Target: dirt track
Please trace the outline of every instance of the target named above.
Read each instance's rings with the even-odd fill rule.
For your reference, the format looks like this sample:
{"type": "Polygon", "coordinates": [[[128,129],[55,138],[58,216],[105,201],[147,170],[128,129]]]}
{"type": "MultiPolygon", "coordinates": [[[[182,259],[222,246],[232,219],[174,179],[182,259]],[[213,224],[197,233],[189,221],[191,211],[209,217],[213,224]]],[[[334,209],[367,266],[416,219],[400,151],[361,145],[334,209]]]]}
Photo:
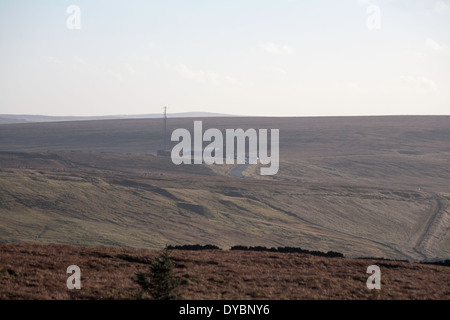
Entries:
{"type": "Polygon", "coordinates": [[[433,250],[435,242],[445,233],[448,227],[448,220],[446,216],[448,214],[446,210],[447,208],[447,204],[445,200],[441,198],[438,194],[432,193],[435,199],[436,203],[436,208],[430,217],[424,231],[419,238],[415,247],[414,246],[414,250],[422,255],[425,259],[434,258],[433,250]]]}

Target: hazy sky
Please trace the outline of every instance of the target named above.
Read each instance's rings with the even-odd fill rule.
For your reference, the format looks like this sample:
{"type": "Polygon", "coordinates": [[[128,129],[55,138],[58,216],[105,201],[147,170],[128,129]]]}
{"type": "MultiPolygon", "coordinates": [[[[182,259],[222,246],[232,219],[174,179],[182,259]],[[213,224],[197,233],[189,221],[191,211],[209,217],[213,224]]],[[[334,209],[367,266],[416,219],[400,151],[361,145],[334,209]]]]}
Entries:
{"type": "Polygon", "coordinates": [[[60,115],[97,115],[159,113],[166,104],[171,112],[202,111],[250,115],[302,115],[450,114],[450,0],[219,0],[180,0],[114,1],[0,0],[0,113],[60,115]],[[67,9],[71,4],[80,7],[80,29],[69,29],[76,21],[67,9]]]}

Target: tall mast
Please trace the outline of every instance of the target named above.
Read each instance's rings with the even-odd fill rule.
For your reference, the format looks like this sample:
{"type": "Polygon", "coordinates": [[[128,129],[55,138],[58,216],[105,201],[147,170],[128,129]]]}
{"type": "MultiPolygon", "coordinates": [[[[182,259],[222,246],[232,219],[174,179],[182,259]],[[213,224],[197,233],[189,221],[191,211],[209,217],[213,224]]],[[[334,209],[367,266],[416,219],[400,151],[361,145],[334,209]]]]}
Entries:
{"type": "Polygon", "coordinates": [[[163,142],[163,150],[165,150],[167,149],[166,138],[167,134],[166,136],[167,126],[167,108],[165,105],[164,110],[164,125],[163,142]]]}

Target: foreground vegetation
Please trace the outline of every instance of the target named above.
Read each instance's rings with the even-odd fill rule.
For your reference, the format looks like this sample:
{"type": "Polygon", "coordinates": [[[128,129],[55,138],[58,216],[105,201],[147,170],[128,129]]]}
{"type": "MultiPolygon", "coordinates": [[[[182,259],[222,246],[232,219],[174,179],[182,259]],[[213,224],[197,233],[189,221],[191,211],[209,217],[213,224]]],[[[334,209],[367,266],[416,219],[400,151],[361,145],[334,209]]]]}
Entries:
{"type": "MultiPolygon", "coordinates": [[[[172,293],[180,299],[450,299],[450,274],[448,266],[442,266],[384,260],[323,257],[302,253],[230,250],[168,250],[173,264],[173,276],[181,282],[172,293]],[[366,286],[367,274],[367,266],[377,264],[381,270],[381,290],[368,290],[366,286]]],[[[142,291],[140,285],[135,282],[136,274],[146,274],[154,262],[153,258],[160,256],[161,252],[156,250],[143,250],[120,248],[107,248],[54,245],[2,244],[0,248],[0,299],[138,299],[142,291]],[[81,290],[70,290],[66,288],[67,267],[74,264],[81,268],[81,290]]]]}

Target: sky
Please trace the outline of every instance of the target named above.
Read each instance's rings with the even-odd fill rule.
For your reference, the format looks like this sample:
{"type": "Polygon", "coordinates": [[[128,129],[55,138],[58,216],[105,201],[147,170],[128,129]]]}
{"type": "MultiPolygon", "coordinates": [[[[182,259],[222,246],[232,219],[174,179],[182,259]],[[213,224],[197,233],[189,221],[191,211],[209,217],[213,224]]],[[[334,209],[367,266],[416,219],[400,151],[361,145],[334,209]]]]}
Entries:
{"type": "Polygon", "coordinates": [[[343,116],[366,115],[450,115],[450,0],[194,0],[132,0],[128,1],[46,0],[1,0],[0,5],[0,114],[35,114],[61,116],[124,115],[158,113],[167,105],[169,113],[198,111],[260,116],[343,116]]]}

